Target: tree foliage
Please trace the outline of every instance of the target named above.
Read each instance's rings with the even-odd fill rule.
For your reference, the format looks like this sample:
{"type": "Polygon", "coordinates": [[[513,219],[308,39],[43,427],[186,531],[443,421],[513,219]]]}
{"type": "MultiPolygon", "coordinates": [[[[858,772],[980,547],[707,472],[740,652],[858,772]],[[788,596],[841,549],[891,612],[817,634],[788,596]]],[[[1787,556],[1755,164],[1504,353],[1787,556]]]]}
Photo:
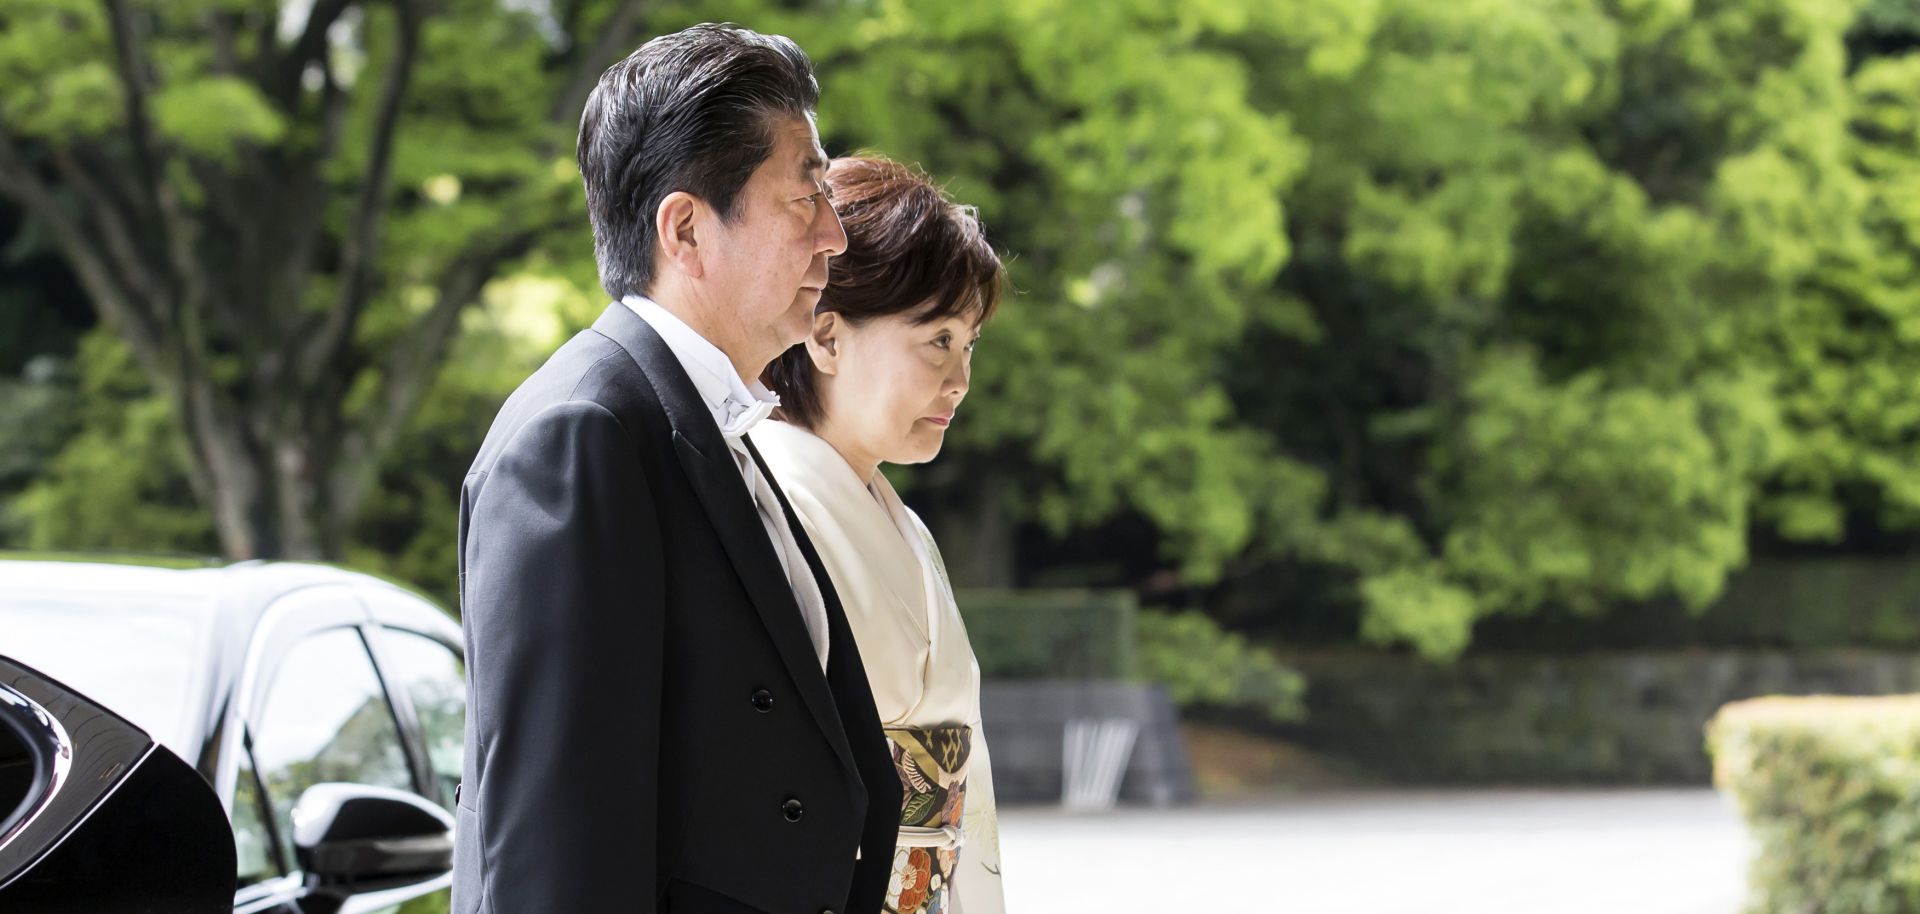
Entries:
{"type": "Polygon", "coordinates": [[[203,498],[225,473],[197,431],[195,384],[211,386],[246,423],[248,444],[319,448],[281,491],[324,491],[358,544],[334,550],[437,585],[451,577],[451,491],[492,406],[550,345],[598,306],[576,179],[564,163],[583,78],[646,35],[721,16],[796,38],[819,64],[822,133],[832,153],[871,149],[919,164],[982,213],[1018,290],[984,338],[968,403],[940,462],[915,474],[958,575],[969,570],[966,525],[998,513],[1069,535],[1123,516],[1147,521],[1184,582],[1206,584],[1276,559],[1330,569],[1351,583],[1364,637],[1445,656],[1463,649],[1478,618],[1555,607],[1584,612],[1665,596],[1703,607],[1748,558],[1754,533],[1817,543],[1920,525],[1920,408],[1904,389],[1920,363],[1920,20],[1899,0],[1193,0],[1189,2],[1028,0],[811,2],[313,4],[347,26],[282,34],[248,0],[140,5],[21,0],[1,12],[0,189],[46,188],[57,205],[27,205],[42,221],[91,220],[71,258],[102,310],[183,426],[203,498]],[[134,257],[176,298],[198,290],[209,305],[168,335],[138,333],[140,308],[113,302],[150,288],[118,268],[110,216],[123,212],[133,247],[168,240],[166,187],[190,216],[189,269],[134,257]],[[288,215],[317,215],[297,270],[235,270],[288,238],[288,215]],[[303,173],[314,196],[223,230],[222,195],[279,200],[303,173]],[[146,95],[129,92],[121,35],[146,48],[146,95]],[[235,322],[214,301],[244,302],[235,322]]]}
{"type": "Polygon", "coordinates": [[[121,340],[179,425],[192,484],[230,556],[338,556],[372,484],[374,470],[406,430],[460,323],[486,282],[551,241],[579,241],[570,130],[592,78],[634,38],[636,7],[580,1],[546,16],[484,0],[277,3],[254,0],[15,0],[0,10],[0,189],[53,241],[103,321],[121,340]]]}

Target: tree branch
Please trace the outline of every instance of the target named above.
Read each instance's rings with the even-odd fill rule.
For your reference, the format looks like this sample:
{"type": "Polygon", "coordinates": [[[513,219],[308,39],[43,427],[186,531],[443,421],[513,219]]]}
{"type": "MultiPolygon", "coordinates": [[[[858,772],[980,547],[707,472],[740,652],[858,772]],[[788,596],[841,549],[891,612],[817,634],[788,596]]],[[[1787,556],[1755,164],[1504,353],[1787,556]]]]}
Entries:
{"type": "Polygon", "coordinates": [[[314,0],[301,33],[280,63],[268,84],[269,96],[279,101],[284,109],[292,111],[300,87],[302,75],[310,62],[326,60],[327,32],[351,4],[353,0],[314,0]]]}
{"type": "Polygon", "coordinates": [[[37,176],[11,136],[0,130],[0,189],[18,202],[26,212],[46,225],[103,319],[120,333],[148,374],[166,384],[170,379],[162,326],[157,314],[123,283],[85,231],[66,214],[52,188],[37,176]]]}
{"type": "Polygon", "coordinates": [[[231,12],[219,11],[210,11],[205,16],[206,25],[212,36],[213,53],[212,70],[220,73],[233,74],[239,71],[238,53],[236,41],[237,15],[231,12]]]}
{"type": "MultiPolygon", "coordinates": [[[[280,319],[277,323],[284,327],[298,326],[306,322],[294,320],[303,307],[315,254],[325,229],[327,191],[325,165],[337,151],[346,123],[346,94],[334,79],[331,64],[323,60],[320,67],[324,78],[320,103],[321,141],[317,148],[295,160],[295,167],[289,169],[288,241],[283,253],[279,274],[284,277],[286,285],[271,296],[270,301],[280,319]]],[[[316,328],[303,325],[300,337],[305,338],[316,328]]]]}
{"type": "Polygon", "coordinates": [[[129,132],[139,181],[160,224],[162,235],[172,255],[174,269],[169,286],[159,290],[153,301],[171,313],[160,314],[162,321],[172,323],[177,332],[166,338],[177,344],[180,371],[192,370],[204,364],[206,352],[203,323],[194,306],[205,300],[204,279],[192,260],[197,233],[181,211],[177,193],[165,182],[160,149],[147,112],[150,66],[141,53],[146,39],[125,0],[105,0],[126,100],[129,132]]]}
{"type": "Polygon", "coordinates": [[[476,297],[501,264],[525,255],[548,226],[528,227],[500,239],[475,245],[458,257],[444,276],[431,309],[389,354],[382,366],[381,397],[345,437],[335,486],[336,516],[352,518],[379,461],[403,432],[438,371],[447,348],[459,327],[459,316],[476,297]]]}
{"type": "Polygon", "coordinates": [[[556,16],[561,34],[566,38],[568,50],[578,45],[575,31],[587,0],[574,0],[566,4],[565,10],[556,16]]]}
{"type": "Polygon", "coordinates": [[[369,165],[356,202],[356,217],[345,239],[342,268],[344,278],[341,297],[330,311],[301,361],[301,377],[310,379],[333,361],[347,341],[370,294],[382,223],[388,205],[394,137],[417,55],[420,26],[419,11],[412,0],[394,0],[399,26],[392,59],[382,81],[367,158],[369,165]]]}
{"type": "Polygon", "coordinates": [[[149,94],[148,68],[140,53],[144,40],[125,0],[105,0],[116,52],[116,62],[125,91],[128,125],[139,183],[150,198],[146,201],[157,213],[160,209],[156,191],[160,181],[158,149],[147,112],[147,102],[149,94]]]}
{"type": "Polygon", "coordinates": [[[56,150],[52,157],[60,176],[83,200],[114,269],[133,288],[157,289],[155,276],[141,252],[134,223],[138,216],[124,212],[67,150],[56,150]]]}
{"type": "Polygon", "coordinates": [[[574,44],[573,70],[549,112],[549,121],[558,124],[577,122],[588,96],[607,67],[631,50],[630,46],[646,8],[642,0],[621,0],[598,30],[598,39],[581,54],[579,44],[574,44]]]}

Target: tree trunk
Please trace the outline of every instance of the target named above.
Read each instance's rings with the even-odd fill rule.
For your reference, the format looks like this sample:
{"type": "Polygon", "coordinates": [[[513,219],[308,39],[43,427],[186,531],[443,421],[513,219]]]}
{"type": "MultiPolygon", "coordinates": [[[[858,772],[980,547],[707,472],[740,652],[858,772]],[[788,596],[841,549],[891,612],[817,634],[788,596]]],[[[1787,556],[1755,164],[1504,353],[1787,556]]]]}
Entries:
{"type": "Polygon", "coordinates": [[[297,433],[263,441],[232,410],[221,410],[190,424],[185,433],[204,471],[194,474],[203,499],[210,507],[224,555],[233,560],[276,558],[307,560],[339,560],[343,547],[342,538],[327,535],[341,526],[327,512],[326,492],[316,481],[329,475],[321,465],[326,460],[297,433]]]}
{"type": "Polygon", "coordinates": [[[957,587],[1011,588],[1016,584],[1016,560],[1015,527],[1005,503],[1005,484],[999,477],[988,475],[966,484],[959,497],[945,502],[942,509],[932,517],[932,526],[952,583],[957,587]]]}

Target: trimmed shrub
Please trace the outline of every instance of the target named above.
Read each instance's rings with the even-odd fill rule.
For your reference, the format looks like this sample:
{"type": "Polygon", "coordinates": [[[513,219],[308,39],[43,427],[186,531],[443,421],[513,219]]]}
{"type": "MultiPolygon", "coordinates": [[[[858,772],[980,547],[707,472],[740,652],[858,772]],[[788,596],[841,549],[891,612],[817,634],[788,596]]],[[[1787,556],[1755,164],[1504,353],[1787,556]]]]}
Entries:
{"type": "Polygon", "coordinates": [[[1272,722],[1293,722],[1305,717],[1303,677],[1266,650],[1238,634],[1224,630],[1208,616],[1196,611],[1175,613],[1150,610],[1139,613],[1139,667],[1142,678],[1165,685],[1172,699],[1182,708],[1208,707],[1249,710],[1272,722]]]}
{"type": "Polygon", "coordinates": [[[1053,679],[1131,679],[1135,673],[1137,599],[1131,592],[1116,590],[1032,589],[1027,590],[959,589],[954,593],[984,678],[996,680],[1053,679]]]}
{"type": "Polygon", "coordinates": [[[1179,707],[1241,710],[1269,722],[1292,722],[1304,717],[1302,677],[1268,651],[1198,612],[1172,613],[1139,609],[1133,593],[1121,590],[1038,589],[1018,590],[961,589],[956,594],[983,677],[989,680],[1142,680],[1164,684],[1179,707]]]}
{"type": "Polygon", "coordinates": [[[1763,698],[1729,704],[1718,712],[1706,729],[1716,786],[1736,801],[1758,846],[1750,874],[1749,914],[1913,914],[1920,911],[1920,695],[1862,698],[1763,698]]]}

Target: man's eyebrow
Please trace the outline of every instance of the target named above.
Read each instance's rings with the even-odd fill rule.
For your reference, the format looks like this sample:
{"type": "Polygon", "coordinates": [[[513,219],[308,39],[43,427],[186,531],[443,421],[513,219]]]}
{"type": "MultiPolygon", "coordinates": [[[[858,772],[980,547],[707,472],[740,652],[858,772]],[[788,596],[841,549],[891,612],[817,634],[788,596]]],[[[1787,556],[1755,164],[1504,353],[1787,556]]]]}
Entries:
{"type": "Polygon", "coordinates": [[[818,174],[827,168],[828,162],[820,152],[811,152],[802,160],[799,174],[801,180],[811,183],[815,183],[824,175],[818,174]]]}

